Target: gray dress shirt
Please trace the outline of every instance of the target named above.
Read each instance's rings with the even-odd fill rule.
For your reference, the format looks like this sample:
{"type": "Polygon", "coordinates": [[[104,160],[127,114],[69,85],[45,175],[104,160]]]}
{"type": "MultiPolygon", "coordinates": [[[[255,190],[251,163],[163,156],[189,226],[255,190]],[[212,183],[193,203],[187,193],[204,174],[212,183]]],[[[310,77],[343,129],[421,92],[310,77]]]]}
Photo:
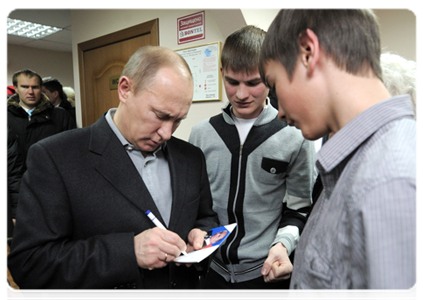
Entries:
{"type": "Polygon", "coordinates": [[[111,108],[106,115],[106,119],[109,125],[127,151],[128,154],[142,178],[160,213],[167,226],[169,224],[172,202],[172,194],[170,172],[168,162],[163,153],[164,146],[166,148],[166,143],[162,144],[159,148],[145,157],[144,157],[139,149],[127,141],[120,132],[113,120],[114,113],[116,112],[116,108],[111,108]]]}
{"type": "Polygon", "coordinates": [[[329,289],[333,288],[346,289],[387,289],[410,288],[416,283],[416,125],[413,119],[413,106],[407,94],[387,99],[371,107],[356,117],[333,136],[322,148],[317,156],[317,167],[321,175],[324,189],[314,207],[300,239],[296,252],[291,283],[291,288],[329,289]]]}

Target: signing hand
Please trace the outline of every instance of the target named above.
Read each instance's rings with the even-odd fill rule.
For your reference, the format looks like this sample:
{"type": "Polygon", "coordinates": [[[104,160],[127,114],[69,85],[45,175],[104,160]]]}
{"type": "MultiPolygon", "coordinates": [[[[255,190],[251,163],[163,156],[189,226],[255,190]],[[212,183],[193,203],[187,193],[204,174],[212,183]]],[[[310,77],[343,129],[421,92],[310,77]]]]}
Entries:
{"type": "Polygon", "coordinates": [[[150,229],[143,232],[134,237],[134,247],[138,265],[142,268],[151,270],[157,268],[163,268],[170,262],[180,255],[182,251],[186,250],[186,244],[177,234],[168,230],[164,230],[156,227],[157,228],[150,229]]]}

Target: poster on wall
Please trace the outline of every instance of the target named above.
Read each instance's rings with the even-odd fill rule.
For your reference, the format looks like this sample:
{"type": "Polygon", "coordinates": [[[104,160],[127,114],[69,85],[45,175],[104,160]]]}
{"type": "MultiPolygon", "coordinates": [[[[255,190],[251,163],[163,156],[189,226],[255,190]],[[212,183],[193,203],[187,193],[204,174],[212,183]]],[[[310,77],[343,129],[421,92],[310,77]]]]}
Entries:
{"type": "Polygon", "coordinates": [[[178,40],[178,44],[182,44],[203,39],[205,39],[205,10],[197,13],[182,17],[177,19],[178,40]]]}
{"type": "Polygon", "coordinates": [[[194,84],[194,92],[193,101],[212,101],[221,100],[221,82],[220,63],[221,41],[212,43],[178,50],[174,50],[186,60],[191,70],[194,84]]]}

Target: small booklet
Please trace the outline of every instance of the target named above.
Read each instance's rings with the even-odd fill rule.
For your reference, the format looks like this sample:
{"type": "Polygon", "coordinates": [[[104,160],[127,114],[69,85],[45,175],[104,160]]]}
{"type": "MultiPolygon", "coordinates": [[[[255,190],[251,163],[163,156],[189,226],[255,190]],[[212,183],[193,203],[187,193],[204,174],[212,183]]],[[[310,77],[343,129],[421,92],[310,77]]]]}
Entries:
{"type": "Polygon", "coordinates": [[[236,222],[232,224],[214,228],[208,231],[207,235],[204,237],[204,241],[203,248],[199,250],[194,251],[185,255],[180,256],[173,261],[180,263],[196,263],[200,262],[204,259],[210,255],[219,248],[219,247],[225,240],[230,234],[237,225],[236,222]]]}

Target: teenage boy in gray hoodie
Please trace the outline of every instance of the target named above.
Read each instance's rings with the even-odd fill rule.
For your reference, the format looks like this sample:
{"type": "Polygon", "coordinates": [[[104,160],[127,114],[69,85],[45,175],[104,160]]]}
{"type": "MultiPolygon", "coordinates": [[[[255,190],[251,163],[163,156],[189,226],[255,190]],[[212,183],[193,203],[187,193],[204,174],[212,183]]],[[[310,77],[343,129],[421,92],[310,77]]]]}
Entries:
{"type": "Polygon", "coordinates": [[[210,272],[203,282],[203,288],[239,288],[250,289],[288,287],[290,274],[293,267],[289,257],[297,245],[311,202],[312,190],[315,178],[314,165],[315,148],[313,143],[304,139],[299,130],[288,126],[286,122],[277,119],[278,111],[270,105],[269,90],[261,80],[258,68],[260,49],[267,32],[253,26],[246,26],[234,32],[226,39],[222,52],[221,60],[222,66],[221,71],[229,104],[222,109],[222,113],[202,121],[193,127],[189,141],[203,150],[206,159],[213,200],[213,209],[218,213],[220,224],[237,223],[237,227],[218,250],[211,264],[210,272]]]}

